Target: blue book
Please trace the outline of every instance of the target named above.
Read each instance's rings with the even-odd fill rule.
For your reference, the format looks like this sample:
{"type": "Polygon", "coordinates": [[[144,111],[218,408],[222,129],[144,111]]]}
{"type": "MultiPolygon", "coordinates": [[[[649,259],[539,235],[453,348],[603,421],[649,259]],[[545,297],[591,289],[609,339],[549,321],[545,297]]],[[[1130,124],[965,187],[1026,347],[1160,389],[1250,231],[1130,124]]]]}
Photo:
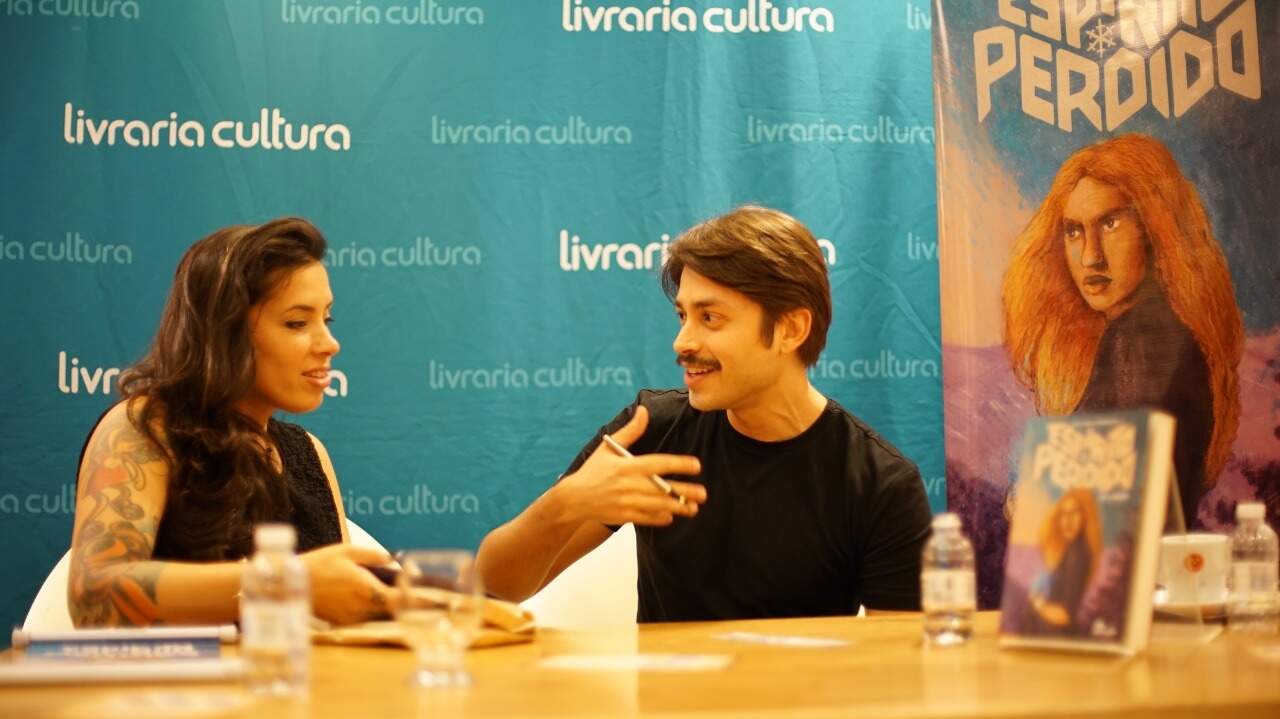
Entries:
{"type": "Polygon", "coordinates": [[[16,655],[15,660],[0,667],[0,685],[114,682],[151,682],[234,681],[243,674],[243,664],[239,659],[221,657],[221,645],[236,642],[237,631],[234,625],[204,626],[89,629],[62,631],[26,631],[15,628],[12,638],[16,655]]]}
{"type": "Polygon", "coordinates": [[[1171,483],[1175,418],[1159,411],[1123,411],[1062,417],[1034,418],[1027,423],[1020,449],[1001,608],[1000,645],[1132,654],[1145,648],[1149,637],[1159,549],[1171,483]]]}
{"type": "Polygon", "coordinates": [[[219,657],[220,644],[232,644],[237,641],[238,631],[235,625],[221,625],[106,628],[40,631],[14,630],[11,637],[13,647],[22,651],[23,658],[31,659],[206,659],[219,657]]]}
{"type": "Polygon", "coordinates": [[[92,661],[111,660],[178,660],[215,659],[220,656],[221,642],[215,638],[175,638],[171,639],[151,638],[81,640],[34,641],[26,647],[23,656],[25,660],[47,660],[51,659],[92,661]]]}

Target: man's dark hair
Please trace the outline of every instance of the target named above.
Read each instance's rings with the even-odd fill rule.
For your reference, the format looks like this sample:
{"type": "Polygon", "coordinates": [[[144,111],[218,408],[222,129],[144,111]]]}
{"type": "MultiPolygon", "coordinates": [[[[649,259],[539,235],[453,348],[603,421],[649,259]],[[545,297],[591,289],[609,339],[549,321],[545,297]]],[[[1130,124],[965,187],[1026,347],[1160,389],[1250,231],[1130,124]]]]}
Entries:
{"type": "Polygon", "coordinates": [[[812,233],[796,219],[779,211],[755,205],[745,205],[688,229],[673,242],[661,278],[664,291],[673,301],[678,292],[683,271],[688,268],[713,281],[742,293],[760,305],[764,312],[760,337],[767,346],[772,343],[776,322],[788,311],[803,308],[810,311],[812,319],[809,335],[797,351],[806,366],[814,365],[825,345],[832,314],[832,305],[827,270],[822,251],[812,233]]]}

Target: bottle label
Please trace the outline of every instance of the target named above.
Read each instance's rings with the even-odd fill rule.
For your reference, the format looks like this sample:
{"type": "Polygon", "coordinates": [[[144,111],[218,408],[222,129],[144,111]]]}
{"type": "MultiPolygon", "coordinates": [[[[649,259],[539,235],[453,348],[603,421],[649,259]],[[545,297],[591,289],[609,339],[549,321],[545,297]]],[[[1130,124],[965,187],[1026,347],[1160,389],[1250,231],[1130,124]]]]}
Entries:
{"type": "Polygon", "coordinates": [[[252,601],[243,603],[241,615],[242,643],[248,647],[275,647],[291,649],[305,642],[309,643],[309,613],[306,603],[294,600],[281,602],[269,601],[252,601]]]}
{"type": "Polygon", "coordinates": [[[975,579],[973,570],[926,570],[921,575],[922,591],[922,607],[925,612],[939,610],[973,610],[975,606],[975,579]]]}
{"type": "Polygon", "coordinates": [[[1232,591],[1237,594],[1248,594],[1269,595],[1277,592],[1277,577],[1280,572],[1280,567],[1271,562],[1235,562],[1232,567],[1232,591]]]}

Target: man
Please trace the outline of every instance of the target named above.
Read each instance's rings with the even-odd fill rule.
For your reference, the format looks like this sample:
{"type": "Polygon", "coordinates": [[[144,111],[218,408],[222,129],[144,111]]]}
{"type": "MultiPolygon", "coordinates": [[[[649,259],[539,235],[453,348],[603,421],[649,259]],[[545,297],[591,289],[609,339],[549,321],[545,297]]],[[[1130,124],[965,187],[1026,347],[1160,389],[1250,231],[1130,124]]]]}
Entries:
{"type": "Polygon", "coordinates": [[[1018,239],[1003,285],[1005,344],[1016,377],[1033,392],[1039,412],[1054,414],[1146,407],[1163,408],[1178,419],[1174,458],[1183,510],[1188,526],[1196,524],[1196,511],[1204,491],[1213,486],[1228,457],[1238,427],[1240,406],[1237,372],[1243,348],[1243,329],[1227,265],[1210,227],[1195,187],[1183,177],[1175,159],[1159,140],[1140,135],[1122,135],[1082,149],[1064,161],[1044,201],[1018,239]]]}
{"type": "Polygon", "coordinates": [[[688,230],[673,243],[661,279],[681,324],[673,345],[687,390],[641,391],[635,403],[597,433],[558,482],[517,517],[489,534],[480,547],[478,563],[488,590],[515,602],[530,596],[626,522],[637,524],[639,622],[852,614],[863,604],[870,610],[918,610],[921,550],[929,532],[930,512],[917,468],[863,423],[809,384],[807,371],[824,347],[831,318],[830,290],[823,256],[812,234],[794,218],[773,210],[747,205],[688,230]],[[694,476],[698,481],[670,481],[683,503],[653,487],[649,474],[694,476]],[[622,458],[600,441],[606,431],[637,456],[622,458]]]}

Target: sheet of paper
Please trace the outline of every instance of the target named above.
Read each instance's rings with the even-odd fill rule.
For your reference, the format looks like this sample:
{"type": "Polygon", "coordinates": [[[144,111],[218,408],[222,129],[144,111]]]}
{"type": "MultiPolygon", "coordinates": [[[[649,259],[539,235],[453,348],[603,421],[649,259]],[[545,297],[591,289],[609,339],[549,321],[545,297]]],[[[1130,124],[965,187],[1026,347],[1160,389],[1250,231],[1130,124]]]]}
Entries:
{"type": "Polygon", "coordinates": [[[544,658],[539,663],[540,668],[582,671],[642,671],[675,672],[716,671],[725,669],[732,662],[732,654],[671,654],[651,653],[647,654],[564,654],[544,658]]]}
{"type": "Polygon", "coordinates": [[[761,644],[772,646],[803,648],[828,648],[849,646],[851,642],[835,638],[763,634],[752,632],[737,631],[712,636],[713,639],[761,644]]]}

